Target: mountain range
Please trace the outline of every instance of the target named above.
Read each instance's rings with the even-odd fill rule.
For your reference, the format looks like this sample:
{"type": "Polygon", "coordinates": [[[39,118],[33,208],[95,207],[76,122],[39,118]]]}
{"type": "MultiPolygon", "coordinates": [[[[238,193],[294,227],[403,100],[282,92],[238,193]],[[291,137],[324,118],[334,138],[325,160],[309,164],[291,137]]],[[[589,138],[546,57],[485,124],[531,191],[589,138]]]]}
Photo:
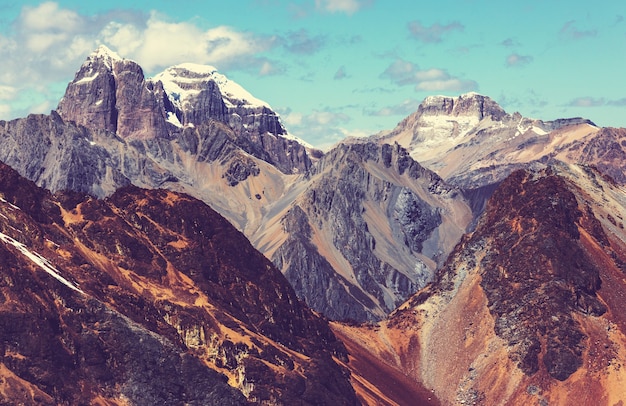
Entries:
{"type": "Polygon", "coordinates": [[[616,404],[626,396],[621,386],[626,345],[626,322],[623,318],[626,258],[625,129],[601,128],[582,117],[544,121],[508,113],[487,96],[471,93],[454,97],[430,96],[394,129],[360,139],[348,139],[323,152],[291,135],[268,103],[258,99],[210,66],[180,64],[147,79],[139,65],[102,46],[86,58],[54,112],[0,123],[0,189],[0,231],[3,278],[0,318],[3,324],[0,402],[35,404],[245,404],[616,404]]]}

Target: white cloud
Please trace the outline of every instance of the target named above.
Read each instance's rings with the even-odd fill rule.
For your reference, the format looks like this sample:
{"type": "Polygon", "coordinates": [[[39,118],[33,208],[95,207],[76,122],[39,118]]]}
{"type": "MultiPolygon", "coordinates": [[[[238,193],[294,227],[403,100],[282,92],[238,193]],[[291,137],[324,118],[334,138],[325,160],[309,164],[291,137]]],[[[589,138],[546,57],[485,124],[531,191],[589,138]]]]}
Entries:
{"type": "Polygon", "coordinates": [[[420,69],[416,64],[400,59],[398,59],[391,64],[387,68],[380,76],[388,79],[400,86],[413,85],[416,91],[432,92],[435,91],[449,91],[462,92],[474,90],[478,88],[477,82],[470,80],[466,80],[450,75],[446,70],[438,68],[420,69]]]}
{"type": "Polygon", "coordinates": [[[106,25],[103,29],[100,34],[104,43],[108,43],[111,48],[114,48],[119,55],[129,55],[141,47],[143,40],[143,33],[140,28],[133,24],[124,24],[113,21],[106,25]]]}
{"type": "MultiPolygon", "coordinates": [[[[170,22],[156,13],[152,13],[144,28],[131,24],[111,23],[102,31],[101,35],[103,42],[108,44],[122,56],[138,61],[148,71],[152,71],[185,61],[214,65],[220,68],[236,66],[243,60],[247,63],[256,55],[261,53],[273,46],[273,38],[261,38],[245,33],[237,31],[231,27],[219,26],[204,31],[190,22],[170,22]]],[[[257,60],[255,64],[263,69],[263,61],[257,60]]]]}
{"type": "Polygon", "coordinates": [[[367,2],[355,0],[315,0],[316,9],[332,13],[342,12],[349,15],[353,14],[358,11],[367,4],[367,2]]]}
{"type": "Polygon", "coordinates": [[[17,89],[16,88],[12,86],[0,85],[0,100],[10,100],[14,98],[17,93],[17,89]]]}
{"type": "Polygon", "coordinates": [[[75,12],[67,9],[60,9],[57,3],[53,2],[46,2],[36,7],[24,6],[20,17],[21,25],[25,30],[38,31],[49,31],[53,30],[61,32],[73,32],[80,28],[83,24],[84,19],[75,12]]]}
{"type": "Polygon", "coordinates": [[[419,21],[413,21],[408,24],[408,26],[411,36],[425,43],[438,43],[442,41],[444,35],[453,31],[464,31],[464,26],[459,22],[453,22],[446,25],[442,25],[438,23],[433,24],[430,26],[425,26],[419,21]]]}
{"type": "Polygon", "coordinates": [[[310,114],[304,114],[300,112],[285,111],[281,113],[281,117],[289,129],[289,132],[303,139],[318,148],[325,149],[330,147],[347,136],[357,136],[365,135],[365,132],[361,132],[354,130],[346,130],[345,125],[351,120],[349,116],[343,113],[324,110],[326,111],[314,111],[310,114]]]}
{"type": "Polygon", "coordinates": [[[424,70],[418,70],[414,71],[414,77],[418,82],[422,82],[435,81],[447,78],[449,76],[443,70],[434,68],[424,70]]]}
{"type": "Polygon", "coordinates": [[[23,97],[17,102],[18,95],[37,91],[45,98],[48,106],[55,106],[62,94],[58,94],[58,82],[68,82],[89,53],[104,43],[122,56],[136,61],[150,74],[171,65],[183,62],[191,62],[214,65],[220,70],[235,69],[246,69],[264,76],[281,72],[271,61],[260,55],[278,44],[275,37],[260,37],[225,26],[203,29],[191,22],[173,22],[158,13],[145,14],[140,12],[114,11],[89,17],[61,7],[55,2],[46,2],[34,7],[25,6],[12,24],[13,30],[8,34],[0,35],[0,58],[3,62],[0,72],[0,90],[6,105],[14,107],[0,109],[0,118],[11,118],[10,114],[41,110],[42,100],[33,100],[30,109],[25,104],[27,99],[23,97]],[[9,88],[16,89],[11,93],[6,93],[9,88]]]}
{"type": "Polygon", "coordinates": [[[450,91],[463,92],[471,90],[475,90],[476,86],[475,82],[471,81],[461,80],[457,78],[442,78],[444,79],[430,80],[421,82],[416,85],[415,89],[419,91],[433,92],[446,91],[450,91]]]}
{"type": "Polygon", "coordinates": [[[516,53],[514,53],[507,56],[506,61],[506,65],[509,67],[520,67],[528,64],[532,62],[534,57],[525,55],[520,55],[516,53]]]}
{"type": "Polygon", "coordinates": [[[350,117],[345,114],[341,113],[337,113],[326,111],[315,111],[308,115],[303,118],[303,123],[307,125],[312,125],[314,126],[319,125],[323,126],[334,125],[338,125],[350,121],[350,117]]]}

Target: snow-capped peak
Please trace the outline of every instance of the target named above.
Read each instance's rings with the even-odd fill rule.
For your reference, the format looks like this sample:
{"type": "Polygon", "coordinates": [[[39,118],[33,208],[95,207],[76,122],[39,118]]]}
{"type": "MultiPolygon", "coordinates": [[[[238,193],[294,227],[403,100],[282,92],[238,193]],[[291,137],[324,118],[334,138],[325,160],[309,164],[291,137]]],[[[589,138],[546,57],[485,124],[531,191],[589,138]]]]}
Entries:
{"type": "Polygon", "coordinates": [[[108,68],[112,70],[113,63],[117,61],[123,61],[123,58],[121,56],[104,45],[100,45],[97,49],[90,54],[83,65],[87,65],[92,64],[97,61],[103,61],[108,68]]]}
{"type": "Polygon", "coordinates": [[[183,104],[191,96],[195,95],[205,88],[208,81],[213,81],[217,84],[226,104],[239,105],[246,105],[250,107],[264,107],[271,108],[268,103],[253,96],[237,83],[229,79],[224,75],[219,73],[215,67],[208,65],[203,65],[191,63],[185,63],[173,66],[154,76],[153,80],[162,82],[164,88],[169,95],[176,95],[179,103],[183,104]]]}

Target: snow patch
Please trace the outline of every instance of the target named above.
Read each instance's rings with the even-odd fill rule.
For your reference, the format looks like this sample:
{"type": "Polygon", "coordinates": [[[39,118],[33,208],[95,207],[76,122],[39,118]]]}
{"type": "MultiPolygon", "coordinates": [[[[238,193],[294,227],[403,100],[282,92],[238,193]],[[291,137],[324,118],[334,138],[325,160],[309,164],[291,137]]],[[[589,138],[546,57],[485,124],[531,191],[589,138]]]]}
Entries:
{"type": "Polygon", "coordinates": [[[172,112],[167,112],[167,116],[166,121],[172,124],[177,127],[182,128],[183,126],[177,116],[172,112]]]}
{"type": "Polygon", "coordinates": [[[532,131],[538,135],[546,135],[549,133],[544,130],[536,126],[532,126],[531,129],[532,131]]]}
{"type": "Polygon", "coordinates": [[[0,202],[8,204],[10,208],[17,210],[22,210],[19,207],[5,200],[4,198],[0,197],[0,202]]]}
{"type": "MultiPolygon", "coordinates": [[[[97,72],[92,76],[85,77],[79,80],[74,82],[74,84],[78,84],[87,83],[91,82],[98,77],[99,73],[97,72]]],[[[101,100],[100,102],[102,102],[101,100]]]]}
{"type": "Polygon", "coordinates": [[[196,95],[201,91],[207,88],[208,83],[212,81],[216,83],[223,97],[225,103],[228,107],[232,107],[242,105],[249,107],[264,107],[271,108],[269,104],[253,96],[237,83],[229,79],[224,75],[219,73],[215,67],[208,65],[204,65],[189,63],[185,63],[173,66],[154,76],[152,80],[156,82],[161,81],[165,90],[172,100],[175,105],[182,107],[196,95]]]}
{"type": "Polygon", "coordinates": [[[89,55],[83,66],[88,66],[92,64],[97,60],[103,61],[106,67],[111,71],[113,67],[113,63],[119,61],[123,61],[123,58],[113,51],[104,45],[100,45],[96,50],[89,55]]]}
{"type": "Polygon", "coordinates": [[[82,294],[86,294],[81,290],[77,286],[60,275],[59,271],[45,258],[38,253],[29,251],[25,245],[0,232],[0,239],[6,244],[11,244],[21,252],[25,256],[53,277],[68,287],[82,294]]]}

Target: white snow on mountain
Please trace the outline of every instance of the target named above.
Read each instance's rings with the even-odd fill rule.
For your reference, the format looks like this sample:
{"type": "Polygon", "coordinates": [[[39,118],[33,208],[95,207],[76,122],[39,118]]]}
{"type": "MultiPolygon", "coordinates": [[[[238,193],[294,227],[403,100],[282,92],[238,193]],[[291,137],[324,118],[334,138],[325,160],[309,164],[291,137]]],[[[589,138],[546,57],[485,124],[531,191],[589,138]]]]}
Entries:
{"type": "Polygon", "coordinates": [[[110,70],[113,66],[114,61],[122,61],[123,58],[113,51],[104,45],[100,45],[96,50],[89,55],[87,59],[83,64],[83,66],[89,65],[93,63],[97,60],[102,60],[110,70]]]}
{"type": "Polygon", "coordinates": [[[252,108],[257,107],[266,107],[271,109],[268,103],[253,96],[237,83],[229,79],[224,75],[219,73],[215,67],[208,65],[203,65],[191,63],[183,63],[169,68],[153,77],[153,81],[161,81],[165,90],[175,104],[177,104],[181,107],[194,96],[204,89],[209,81],[213,81],[217,84],[227,106],[230,107],[241,105],[252,108]]]}
{"type": "Polygon", "coordinates": [[[16,248],[25,256],[57,280],[70,288],[82,294],[85,293],[77,287],[77,286],[60,275],[59,271],[45,258],[38,253],[29,251],[25,245],[5,234],[0,232],[0,240],[6,244],[10,244],[16,248]]]}

